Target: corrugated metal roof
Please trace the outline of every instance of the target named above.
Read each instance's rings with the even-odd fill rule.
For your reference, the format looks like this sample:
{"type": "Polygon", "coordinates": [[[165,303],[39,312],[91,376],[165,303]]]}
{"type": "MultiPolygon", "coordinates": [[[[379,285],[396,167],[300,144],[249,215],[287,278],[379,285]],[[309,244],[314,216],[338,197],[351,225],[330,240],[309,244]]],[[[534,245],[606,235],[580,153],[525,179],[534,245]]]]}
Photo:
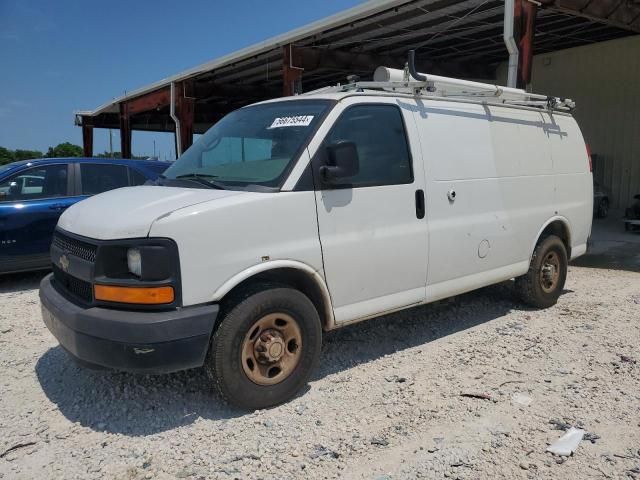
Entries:
{"type": "MultiPolygon", "coordinates": [[[[168,85],[172,82],[178,82],[221,67],[294,42],[327,30],[376,13],[408,3],[411,0],[369,0],[367,2],[331,16],[266,40],[184,71],[127,93],[90,111],[78,111],[77,114],[93,116],[106,111],[117,111],[110,108],[127,99],[136,97],[168,85]]],[[[424,4],[434,3],[438,0],[423,1],[424,4]]]]}
{"type": "MultiPolygon", "coordinates": [[[[283,46],[293,44],[304,60],[303,86],[306,91],[345,80],[347,74],[354,73],[364,77],[371,75],[376,66],[373,62],[379,60],[390,66],[402,66],[408,48],[417,48],[417,61],[422,70],[435,74],[487,79],[494,75],[495,66],[508,57],[502,38],[504,0],[373,0],[321,20],[282,34],[127,93],[104,104],[94,110],[78,112],[76,114],[96,117],[96,126],[113,128],[118,126],[118,103],[168,86],[172,82],[193,79],[196,88],[195,125],[196,132],[205,130],[218,116],[248,103],[280,95],[282,91],[283,46]]],[[[550,6],[539,11],[537,20],[534,53],[542,53],[630,35],[635,32],[610,26],[605,18],[599,20],[567,12],[571,0],[543,0],[550,6]]],[[[131,122],[134,129],[167,131],[172,129],[166,111],[136,115],[131,122]]],[[[621,0],[598,0],[607,4],[621,0]]]]}

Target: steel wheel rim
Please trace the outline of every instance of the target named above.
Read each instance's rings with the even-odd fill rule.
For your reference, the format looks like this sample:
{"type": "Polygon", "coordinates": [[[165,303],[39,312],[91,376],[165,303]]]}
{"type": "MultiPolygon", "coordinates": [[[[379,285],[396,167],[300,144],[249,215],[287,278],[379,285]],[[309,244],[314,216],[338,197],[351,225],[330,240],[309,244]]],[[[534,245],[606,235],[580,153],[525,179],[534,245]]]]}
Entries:
{"type": "Polygon", "coordinates": [[[548,253],[544,258],[540,272],[540,283],[542,290],[546,293],[550,293],[557,287],[560,276],[560,259],[558,253],[554,251],[548,253]]]}
{"type": "Polygon", "coordinates": [[[280,383],[289,377],[300,361],[302,346],[302,335],[297,322],[292,316],[281,312],[266,314],[256,321],[247,332],[243,341],[241,353],[241,361],[243,369],[249,380],[259,385],[272,385],[280,383]]]}

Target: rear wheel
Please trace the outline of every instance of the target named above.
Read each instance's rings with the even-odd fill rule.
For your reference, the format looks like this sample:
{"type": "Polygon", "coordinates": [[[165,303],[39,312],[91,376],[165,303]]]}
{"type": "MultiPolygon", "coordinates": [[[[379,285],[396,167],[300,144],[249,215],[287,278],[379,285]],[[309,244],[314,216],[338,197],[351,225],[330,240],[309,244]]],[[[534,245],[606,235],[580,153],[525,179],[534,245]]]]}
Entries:
{"type": "Polygon", "coordinates": [[[321,348],[321,326],[319,316],[312,302],[302,293],[294,289],[283,287],[265,286],[261,289],[252,289],[252,293],[240,295],[241,300],[231,307],[213,336],[209,355],[205,367],[221,394],[229,403],[244,409],[259,409],[273,406],[291,399],[307,382],[318,360],[321,348]]]}
{"type": "Polygon", "coordinates": [[[520,297],[525,303],[538,308],[548,308],[556,303],[564,287],[568,268],[568,258],[566,249],[561,239],[554,234],[541,240],[536,247],[531,259],[529,270],[526,274],[516,279],[516,289],[520,297]]]}

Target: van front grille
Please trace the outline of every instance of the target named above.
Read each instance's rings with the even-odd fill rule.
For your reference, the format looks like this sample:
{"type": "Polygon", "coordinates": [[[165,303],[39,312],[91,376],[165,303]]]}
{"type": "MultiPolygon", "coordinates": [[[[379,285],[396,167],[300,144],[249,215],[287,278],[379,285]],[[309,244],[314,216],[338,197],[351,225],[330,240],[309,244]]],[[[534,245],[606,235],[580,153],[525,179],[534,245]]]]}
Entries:
{"type": "Polygon", "coordinates": [[[59,231],[55,231],[53,238],[53,245],[65,252],[90,262],[95,262],[96,257],[97,247],[90,244],[65,235],[59,231]]]}
{"type": "Polygon", "coordinates": [[[93,301],[92,287],[91,283],[84,281],[69,274],[60,269],[57,265],[53,264],[52,266],[53,270],[54,278],[59,285],[61,287],[72,295],[88,303],[93,301]]]}

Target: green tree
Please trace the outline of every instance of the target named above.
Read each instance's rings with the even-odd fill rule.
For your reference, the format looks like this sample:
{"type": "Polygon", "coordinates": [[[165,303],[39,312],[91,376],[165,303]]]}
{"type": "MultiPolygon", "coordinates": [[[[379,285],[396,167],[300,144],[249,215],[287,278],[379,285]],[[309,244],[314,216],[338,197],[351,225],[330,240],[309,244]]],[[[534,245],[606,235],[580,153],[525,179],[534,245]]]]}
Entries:
{"type": "Polygon", "coordinates": [[[102,153],[100,153],[95,155],[95,157],[100,158],[111,158],[118,159],[122,158],[121,152],[117,151],[114,151],[111,155],[111,153],[106,151],[102,153]]]}
{"type": "MultiPolygon", "coordinates": [[[[122,154],[118,151],[114,151],[112,155],[111,156],[110,152],[104,151],[106,152],[100,153],[95,155],[96,158],[109,158],[120,159],[122,158],[122,154]]],[[[140,156],[132,155],[131,159],[138,160],[146,160],[150,157],[146,156],[140,156]]]]}
{"type": "Polygon", "coordinates": [[[42,158],[44,154],[40,151],[34,150],[26,150],[16,149],[14,152],[14,156],[16,161],[21,160],[27,160],[31,159],[42,158]]]}
{"type": "Polygon", "coordinates": [[[0,165],[3,165],[15,161],[15,153],[12,151],[3,147],[0,147],[0,165]]]}
{"type": "Polygon", "coordinates": [[[56,147],[50,147],[46,153],[46,157],[50,158],[59,157],[83,157],[83,149],[79,146],[67,142],[56,145],[56,147]]]}

